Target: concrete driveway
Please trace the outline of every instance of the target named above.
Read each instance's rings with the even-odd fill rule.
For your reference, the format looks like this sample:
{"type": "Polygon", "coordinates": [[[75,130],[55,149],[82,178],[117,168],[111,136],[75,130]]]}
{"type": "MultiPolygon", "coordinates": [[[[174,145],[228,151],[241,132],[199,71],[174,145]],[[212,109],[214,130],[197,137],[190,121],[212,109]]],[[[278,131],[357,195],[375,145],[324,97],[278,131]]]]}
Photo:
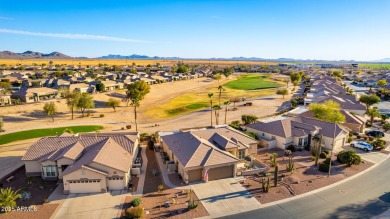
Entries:
{"type": "MultiPolygon", "coordinates": [[[[60,194],[61,189],[56,190],[52,193],[58,192],[58,194],[52,194],[50,198],[55,203],[60,203],[58,208],[51,218],[58,219],[80,219],[115,218],[119,218],[121,207],[122,202],[127,194],[122,194],[122,191],[114,191],[106,193],[77,194],[63,195],[60,194]]],[[[62,185],[58,186],[61,187],[62,185]]]]}
{"type": "Polygon", "coordinates": [[[210,215],[212,217],[224,215],[231,213],[236,213],[256,209],[260,207],[261,205],[249,192],[238,183],[236,179],[229,178],[227,179],[217,180],[206,183],[202,183],[191,185],[192,189],[201,201],[204,206],[210,215]]]}

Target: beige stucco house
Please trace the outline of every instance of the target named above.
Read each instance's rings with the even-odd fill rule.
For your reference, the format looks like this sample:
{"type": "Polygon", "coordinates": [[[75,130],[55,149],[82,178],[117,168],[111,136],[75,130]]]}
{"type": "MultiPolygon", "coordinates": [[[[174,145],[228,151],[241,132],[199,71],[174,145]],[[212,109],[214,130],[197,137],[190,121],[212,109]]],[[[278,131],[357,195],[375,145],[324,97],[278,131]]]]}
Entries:
{"type": "Polygon", "coordinates": [[[322,134],[323,138],[324,148],[332,149],[333,139],[335,140],[335,144],[334,148],[337,150],[344,146],[347,140],[350,129],[342,125],[338,124],[336,126],[332,123],[321,121],[314,118],[310,118],[301,116],[297,117],[281,117],[268,121],[259,121],[253,124],[250,124],[246,126],[247,131],[256,133],[261,140],[262,146],[269,149],[277,147],[277,148],[284,149],[291,145],[298,147],[304,147],[307,145],[312,145],[312,138],[317,134],[322,134]]]}
{"type": "Polygon", "coordinates": [[[77,193],[105,192],[109,190],[121,190],[126,188],[131,177],[130,172],[133,163],[138,154],[139,142],[139,135],[135,132],[125,132],[123,133],[100,133],[72,135],[67,134],[55,137],[46,137],[39,140],[30,146],[22,160],[25,163],[26,175],[31,176],[40,176],[45,180],[62,181],[64,186],[64,194],[77,193]]]}
{"type": "Polygon", "coordinates": [[[167,133],[160,133],[163,151],[166,152],[171,163],[175,164],[176,171],[181,175],[184,182],[189,183],[200,181],[208,181],[232,177],[235,177],[237,172],[237,164],[247,156],[256,153],[258,141],[249,137],[242,133],[227,126],[222,127],[206,129],[184,131],[167,133]]]}

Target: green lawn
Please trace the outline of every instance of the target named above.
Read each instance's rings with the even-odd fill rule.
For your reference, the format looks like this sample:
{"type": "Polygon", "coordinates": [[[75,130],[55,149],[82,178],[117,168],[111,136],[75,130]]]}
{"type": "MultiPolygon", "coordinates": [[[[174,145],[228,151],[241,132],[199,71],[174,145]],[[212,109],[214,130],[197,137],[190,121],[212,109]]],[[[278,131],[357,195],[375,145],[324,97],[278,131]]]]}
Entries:
{"type": "Polygon", "coordinates": [[[63,133],[66,128],[70,129],[75,133],[90,132],[99,130],[103,129],[103,126],[71,126],[67,127],[43,129],[37,129],[31,130],[12,133],[8,134],[0,135],[0,145],[12,142],[14,141],[23,140],[42,137],[49,136],[53,136],[58,135],[63,133]]]}
{"type": "Polygon", "coordinates": [[[388,63],[381,63],[383,64],[377,63],[359,63],[359,68],[363,68],[378,69],[390,69],[390,64],[388,63]]]}
{"type": "Polygon", "coordinates": [[[184,107],[180,107],[166,110],[166,113],[171,116],[173,116],[187,112],[189,112],[200,109],[204,108],[208,105],[207,104],[201,103],[193,103],[195,104],[188,105],[184,107]]]}
{"type": "Polygon", "coordinates": [[[185,108],[190,109],[200,109],[205,107],[208,105],[201,103],[194,103],[196,104],[192,104],[185,107],[185,108]]]}
{"type": "Polygon", "coordinates": [[[278,84],[270,81],[268,80],[268,76],[261,74],[247,74],[249,75],[244,75],[238,78],[237,80],[231,81],[223,85],[225,86],[232,89],[243,90],[256,90],[270,88],[274,88],[278,87],[278,84]]]}

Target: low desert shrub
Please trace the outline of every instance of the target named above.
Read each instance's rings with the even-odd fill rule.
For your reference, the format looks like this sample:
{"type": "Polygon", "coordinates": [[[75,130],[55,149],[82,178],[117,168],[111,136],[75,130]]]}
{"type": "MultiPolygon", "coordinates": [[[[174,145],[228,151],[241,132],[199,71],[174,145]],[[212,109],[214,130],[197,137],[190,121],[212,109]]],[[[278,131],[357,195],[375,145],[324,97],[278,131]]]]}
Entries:
{"type": "Polygon", "coordinates": [[[382,128],[386,131],[390,130],[390,123],[386,123],[382,125],[382,128]]]}
{"type": "Polygon", "coordinates": [[[327,154],[325,152],[321,152],[319,156],[320,158],[325,159],[327,158],[327,154]]]}
{"type": "Polygon", "coordinates": [[[126,217],[129,218],[141,218],[144,213],[144,209],[139,206],[137,207],[132,207],[127,209],[125,213],[126,217]]]}
{"type": "Polygon", "coordinates": [[[130,125],[126,125],[126,129],[131,129],[133,127],[130,125]]]}
{"type": "Polygon", "coordinates": [[[311,156],[311,160],[314,161],[315,161],[316,157],[315,156],[311,156]]]}
{"type": "Polygon", "coordinates": [[[359,139],[362,137],[359,135],[356,136],[358,140],[359,139]]]}
{"type": "Polygon", "coordinates": [[[101,118],[105,116],[104,114],[100,114],[100,116],[101,118]]]}
{"type": "Polygon", "coordinates": [[[289,156],[293,153],[289,150],[285,150],[284,152],[284,156],[289,156]]]}
{"type": "Polygon", "coordinates": [[[139,206],[142,202],[141,197],[136,197],[136,198],[132,200],[131,205],[135,207],[139,206]]]}
{"type": "Polygon", "coordinates": [[[379,139],[379,138],[375,140],[372,144],[372,147],[373,145],[374,149],[379,150],[381,150],[385,148],[385,144],[386,144],[385,140],[379,139]]]}
{"type": "Polygon", "coordinates": [[[347,138],[349,139],[347,140],[348,142],[349,143],[353,141],[353,137],[351,136],[347,138]]]}
{"type": "Polygon", "coordinates": [[[330,150],[324,150],[323,152],[328,155],[330,154],[330,150]]]}
{"type": "Polygon", "coordinates": [[[345,151],[341,151],[337,156],[337,160],[338,162],[343,164],[347,164],[347,166],[358,165],[361,163],[361,157],[353,150],[343,150],[345,151]]]}
{"type": "Polygon", "coordinates": [[[296,152],[296,149],[294,145],[289,145],[287,148],[287,150],[290,150],[292,152],[296,152]]]}
{"type": "Polygon", "coordinates": [[[198,204],[195,200],[191,199],[188,201],[188,209],[190,209],[190,210],[194,209],[198,207],[198,204]]]}
{"type": "Polygon", "coordinates": [[[319,166],[319,171],[324,172],[328,172],[329,170],[329,165],[325,163],[320,163],[319,166]]]}
{"type": "MultiPolygon", "coordinates": [[[[331,159],[330,158],[326,158],[323,162],[325,164],[330,165],[331,161],[331,159]]],[[[333,165],[333,162],[332,163],[333,165]]]]}

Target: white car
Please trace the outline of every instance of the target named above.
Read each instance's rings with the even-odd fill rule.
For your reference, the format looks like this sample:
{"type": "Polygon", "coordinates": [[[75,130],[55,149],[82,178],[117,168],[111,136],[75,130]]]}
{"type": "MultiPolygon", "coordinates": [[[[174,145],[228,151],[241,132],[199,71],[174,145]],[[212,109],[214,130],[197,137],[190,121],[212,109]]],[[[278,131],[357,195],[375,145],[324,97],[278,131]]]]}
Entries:
{"type": "Polygon", "coordinates": [[[365,151],[371,151],[373,150],[373,146],[365,142],[361,141],[354,141],[350,143],[350,146],[353,147],[361,149],[365,151]]]}

